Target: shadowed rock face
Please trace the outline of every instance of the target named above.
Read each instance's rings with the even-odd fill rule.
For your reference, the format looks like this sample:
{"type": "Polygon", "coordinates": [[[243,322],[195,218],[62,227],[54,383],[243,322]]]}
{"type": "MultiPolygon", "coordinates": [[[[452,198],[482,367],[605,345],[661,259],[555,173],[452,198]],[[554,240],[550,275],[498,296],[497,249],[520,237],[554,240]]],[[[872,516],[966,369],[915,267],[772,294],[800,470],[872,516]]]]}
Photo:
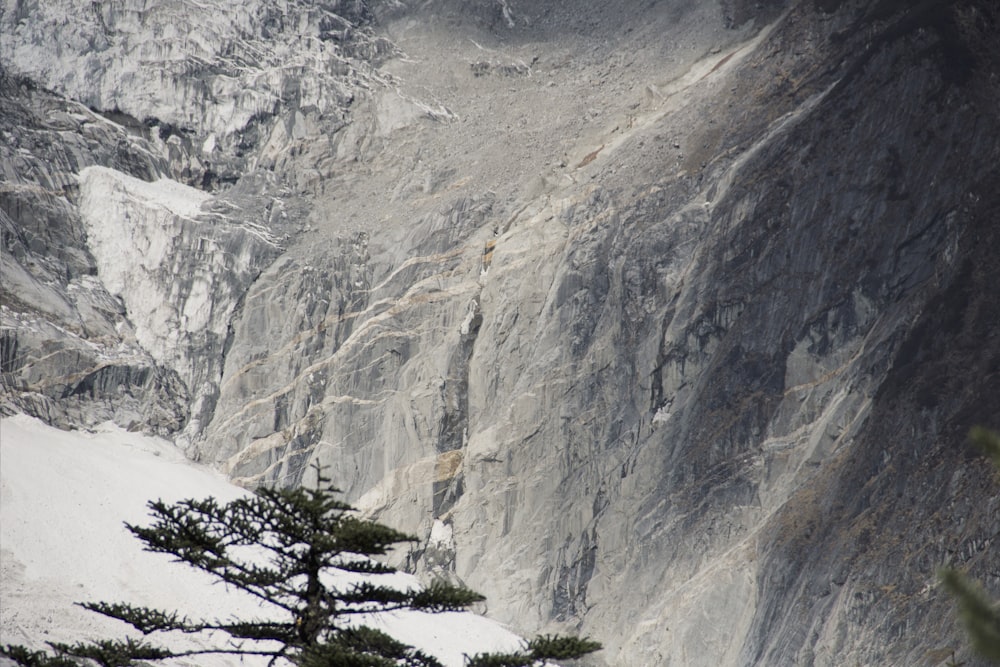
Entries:
{"type": "Polygon", "coordinates": [[[943,563],[962,566],[996,594],[1000,493],[987,464],[964,443],[972,424],[999,425],[1000,363],[997,218],[1000,213],[1000,52],[992,3],[570,2],[286,3],[221,12],[178,0],[149,10],[126,3],[96,3],[93,21],[60,30],[60,2],[3,16],[2,169],[4,410],[30,412],[67,428],[107,420],[165,433],[244,484],[308,482],[314,461],[366,512],[429,538],[405,558],[415,570],[463,580],[489,597],[490,614],[526,632],[549,628],[579,629],[606,644],[595,665],[941,664],[953,648],[973,665],[933,573],[943,563]],[[107,34],[108,44],[45,50],[61,30],[107,34]],[[181,14],[195,29],[185,37],[170,27],[181,14]],[[117,114],[96,115],[73,98],[117,114]],[[247,110],[266,96],[266,114],[247,110]]]}

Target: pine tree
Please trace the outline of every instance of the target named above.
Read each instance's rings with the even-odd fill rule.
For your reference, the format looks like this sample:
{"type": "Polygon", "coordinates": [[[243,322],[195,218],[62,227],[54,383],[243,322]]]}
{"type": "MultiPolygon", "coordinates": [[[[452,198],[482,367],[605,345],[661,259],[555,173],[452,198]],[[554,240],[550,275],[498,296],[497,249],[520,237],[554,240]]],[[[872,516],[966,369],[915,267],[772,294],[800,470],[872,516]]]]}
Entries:
{"type": "MultiPolygon", "coordinates": [[[[977,585],[962,574],[951,568],[941,569],[940,575],[943,585],[955,598],[958,604],[960,618],[965,627],[974,650],[982,657],[994,662],[1000,663],[1000,605],[990,602],[977,585]]],[[[983,428],[974,428],[970,438],[993,462],[1000,471],[1000,435],[983,428]]]]}
{"type": "MultiPolygon", "coordinates": [[[[403,590],[379,583],[380,575],[395,573],[395,569],[372,558],[385,555],[395,545],[416,539],[386,526],[357,518],[352,507],[338,500],[335,491],[317,469],[317,488],[269,489],[221,505],[213,498],[167,503],[159,500],[148,503],[154,521],[147,527],[125,524],[149,551],[166,554],[260,600],[266,607],[278,610],[270,619],[194,620],[171,612],[123,603],[83,603],[84,608],[127,623],[146,636],[168,633],[198,634],[220,632],[232,639],[219,647],[176,651],[144,641],[105,641],[71,644],[50,644],[55,656],[13,645],[0,649],[0,654],[25,667],[60,667],[95,663],[104,667],[128,667],[137,663],[204,654],[258,655],[304,667],[441,667],[437,659],[399,642],[385,633],[363,625],[365,615],[403,609],[437,612],[461,610],[485,598],[470,589],[439,582],[418,590],[403,590]],[[356,582],[345,586],[331,584],[331,574],[346,573],[356,582]]],[[[522,653],[474,656],[469,663],[481,667],[510,667],[542,664],[546,659],[575,658],[601,647],[592,641],[563,637],[539,637],[522,653]]]]}
{"type": "Polygon", "coordinates": [[[530,641],[525,651],[519,653],[499,654],[479,654],[474,656],[467,661],[467,667],[531,667],[535,665],[543,664],[548,660],[559,660],[574,659],[586,654],[600,649],[602,645],[592,640],[568,636],[548,635],[541,635],[530,641]]]}

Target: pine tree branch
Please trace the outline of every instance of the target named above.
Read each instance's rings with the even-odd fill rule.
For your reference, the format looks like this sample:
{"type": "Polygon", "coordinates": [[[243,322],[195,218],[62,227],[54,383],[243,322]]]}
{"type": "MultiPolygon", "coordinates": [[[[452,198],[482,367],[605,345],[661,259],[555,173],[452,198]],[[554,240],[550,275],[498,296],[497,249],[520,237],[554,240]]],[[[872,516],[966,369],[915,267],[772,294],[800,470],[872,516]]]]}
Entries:
{"type": "Polygon", "coordinates": [[[464,610],[474,603],[484,601],[486,597],[468,588],[455,586],[441,581],[436,581],[427,587],[419,591],[412,593],[409,603],[413,608],[431,612],[456,611],[464,610]]]}
{"type": "Polygon", "coordinates": [[[137,606],[126,603],[86,602],[74,604],[97,613],[127,623],[143,634],[147,635],[156,632],[176,631],[187,632],[196,632],[201,630],[199,625],[191,623],[186,617],[179,617],[177,613],[169,613],[150,608],[137,606]]]}
{"type": "Polygon", "coordinates": [[[980,589],[968,579],[953,569],[946,568],[938,572],[942,582],[958,602],[960,618],[965,627],[973,647],[982,656],[992,661],[1000,661],[1000,609],[989,601],[980,589]]]}
{"type": "Polygon", "coordinates": [[[560,660],[577,659],[587,654],[601,649],[603,645],[587,638],[559,635],[540,635],[531,640],[528,645],[529,654],[536,660],[542,661],[547,660],[560,660]]]}
{"type": "MultiPolygon", "coordinates": [[[[376,630],[357,625],[359,617],[406,609],[430,612],[459,611],[485,598],[471,590],[437,581],[423,590],[402,590],[379,583],[379,576],[396,570],[369,557],[383,555],[396,544],[416,539],[386,526],[347,515],[354,509],[334,498],[330,489],[265,489],[222,505],[212,498],[168,504],[160,500],[148,503],[153,520],[148,528],[125,524],[149,552],[163,553],[211,575],[216,580],[280,609],[284,620],[193,620],[181,614],[122,603],[84,603],[82,607],[126,623],[144,634],[176,632],[189,634],[223,632],[231,641],[222,647],[173,651],[134,641],[51,646],[60,654],[52,658],[16,647],[0,650],[0,656],[19,655],[28,667],[75,667],[80,660],[106,667],[128,667],[136,661],[209,655],[267,656],[272,667],[283,659],[302,667],[442,667],[439,661],[376,630]],[[329,576],[345,572],[350,583],[343,586],[329,576]]],[[[572,644],[559,637],[544,637],[529,645],[525,652],[500,656],[485,654],[476,657],[481,667],[535,665],[546,657],[568,658],[597,649],[594,642],[572,644]]]]}
{"type": "Polygon", "coordinates": [[[997,433],[983,427],[974,427],[970,433],[970,438],[974,444],[978,447],[990,458],[994,465],[1000,470],[1000,434],[997,433]]]}
{"type": "MultiPolygon", "coordinates": [[[[173,555],[176,561],[182,562],[213,575],[222,581],[269,603],[291,612],[295,607],[283,601],[282,597],[295,598],[295,590],[284,583],[290,578],[290,573],[240,562],[229,557],[226,546],[220,538],[212,534],[221,530],[198,523],[203,520],[214,520],[222,511],[211,497],[204,502],[184,501],[172,507],[160,501],[150,502],[149,506],[158,518],[151,527],[141,527],[126,523],[126,527],[145,544],[145,550],[173,555]]],[[[244,541],[242,536],[237,543],[242,545],[244,541]]],[[[250,530],[245,530],[244,535],[252,534],[250,530]]]]}
{"type": "Polygon", "coordinates": [[[536,664],[536,661],[526,654],[520,653],[491,653],[489,654],[482,653],[471,656],[466,655],[466,667],[531,667],[536,664]]]}
{"type": "Polygon", "coordinates": [[[59,655],[51,656],[42,651],[35,651],[19,645],[8,645],[0,647],[0,656],[7,658],[22,667],[78,667],[77,661],[59,655]]]}
{"type": "Polygon", "coordinates": [[[588,639],[558,635],[540,635],[529,642],[523,651],[516,653],[482,653],[466,657],[466,667],[530,667],[547,664],[548,660],[571,660],[601,649],[601,644],[588,639]]]}
{"type": "Polygon", "coordinates": [[[130,667],[136,660],[160,660],[175,657],[172,651],[153,645],[141,640],[137,641],[130,638],[123,642],[119,641],[105,640],[86,643],[80,642],[72,644],[49,642],[49,646],[54,649],[59,656],[68,656],[93,661],[104,667],[130,667]]]}
{"type": "Polygon", "coordinates": [[[174,652],[168,657],[173,658],[178,658],[189,657],[199,655],[217,655],[260,656],[280,658],[286,657],[286,653],[277,649],[273,650],[244,649],[246,648],[221,649],[196,649],[174,652]]]}
{"type": "Polygon", "coordinates": [[[396,572],[397,570],[378,561],[366,558],[347,561],[332,561],[328,567],[344,572],[359,574],[391,574],[396,572]]]}

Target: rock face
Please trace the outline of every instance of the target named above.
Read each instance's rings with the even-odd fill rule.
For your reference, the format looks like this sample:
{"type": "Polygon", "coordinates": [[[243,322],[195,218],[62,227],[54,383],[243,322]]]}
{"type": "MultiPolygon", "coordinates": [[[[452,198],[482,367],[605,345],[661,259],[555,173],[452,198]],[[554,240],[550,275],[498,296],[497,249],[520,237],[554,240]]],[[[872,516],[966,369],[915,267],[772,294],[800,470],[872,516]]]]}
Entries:
{"type": "Polygon", "coordinates": [[[187,389],[176,374],[160,366],[139,345],[123,304],[110,295],[97,276],[97,265],[90,252],[76,199],[78,192],[76,172],[96,162],[150,178],[166,167],[166,161],[118,125],[76,104],[39,90],[29,81],[3,72],[0,121],[3,181],[0,185],[0,222],[3,236],[2,273],[2,327],[0,333],[5,411],[26,411],[61,427],[86,426],[111,419],[121,424],[165,434],[179,430],[187,420],[188,402],[187,389]]]}
{"type": "Polygon", "coordinates": [[[427,538],[405,558],[416,571],[460,579],[489,596],[490,614],[524,632],[555,627],[583,631],[606,644],[595,665],[932,665],[969,656],[934,573],[944,563],[963,567],[999,595],[1000,486],[964,438],[973,424],[997,426],[1000,413],[1000,296],[996,263],[1000,206],[1000,18],[992,2],[799,2],[404,2],[158,3],[98,2],[81,21],[68,21],[69,2],[19,3],[0,17],[2,169],[4,410],[30,412],[66,428],[107,420],[172,435],[192,456],[212,462],[246,485],[308,483],[314,461],[365,511],[427,538]]]}

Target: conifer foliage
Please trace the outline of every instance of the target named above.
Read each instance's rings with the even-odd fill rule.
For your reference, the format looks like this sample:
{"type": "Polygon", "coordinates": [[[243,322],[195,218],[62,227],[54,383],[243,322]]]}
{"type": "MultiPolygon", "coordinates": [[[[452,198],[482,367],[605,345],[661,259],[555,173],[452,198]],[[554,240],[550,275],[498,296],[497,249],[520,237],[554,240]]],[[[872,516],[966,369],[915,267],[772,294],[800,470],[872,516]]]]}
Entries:
{"type": "MultiPolygon", "coordinates": [[[[1000,664],[1000,603],[991,602],[977,584],[955,569],[945,568],[939,572],[944,587],[955,597],[958,605],[960,618],[967,631],[972,647],[978,655],[992,662],[1000,664]]],[[[981,427],[975,427],[969,437],[992,461],[1000,472],[1000,434],[981,427]]]]}
{"type": "MultiPolygon", "coordinates": [[[[223,633],[229,640],[215,648],[174,651],[143,640],[109,641],[51,645],[55,655],[14,646],[0,647],[0,654],[25,667],[60,667],[95,664],[105,667],[125,667],[151,661],[208,654],[257,655],[271,658],[271,664],[291,664],[304,667],[441,667],[439,660],[364,624],[364,615],[403,609],[437,612],[461,610],[485,598],[472,590],[439,582],[419,590],[405,590],[379,583],[380,576],[396,571],[372,557],[384,556],[394,545],[416,539],[386,526],[356,517],[351,506],[338,500],[337,493],[317,469],[317,488],[261,489],[254,494],[221,505],[213,498],[168,503],[153,500],[148,504],[154,521],[147,527],[125,524],[148,550],[167,554],[261,600],[263,608],[278,610],[266,618],[233,620],[191,619],[173,612],[121,603],[84,603],[84,608],[126,622],[147,637],[163,633],[223,633]]],[[[585,639],[545,636],[530,642],[524,652],[509,654],[479,654],[468,663],[482,667],[519,667],[542,664],[546,659],[576,658],[601,647],[585,639]]]]}

